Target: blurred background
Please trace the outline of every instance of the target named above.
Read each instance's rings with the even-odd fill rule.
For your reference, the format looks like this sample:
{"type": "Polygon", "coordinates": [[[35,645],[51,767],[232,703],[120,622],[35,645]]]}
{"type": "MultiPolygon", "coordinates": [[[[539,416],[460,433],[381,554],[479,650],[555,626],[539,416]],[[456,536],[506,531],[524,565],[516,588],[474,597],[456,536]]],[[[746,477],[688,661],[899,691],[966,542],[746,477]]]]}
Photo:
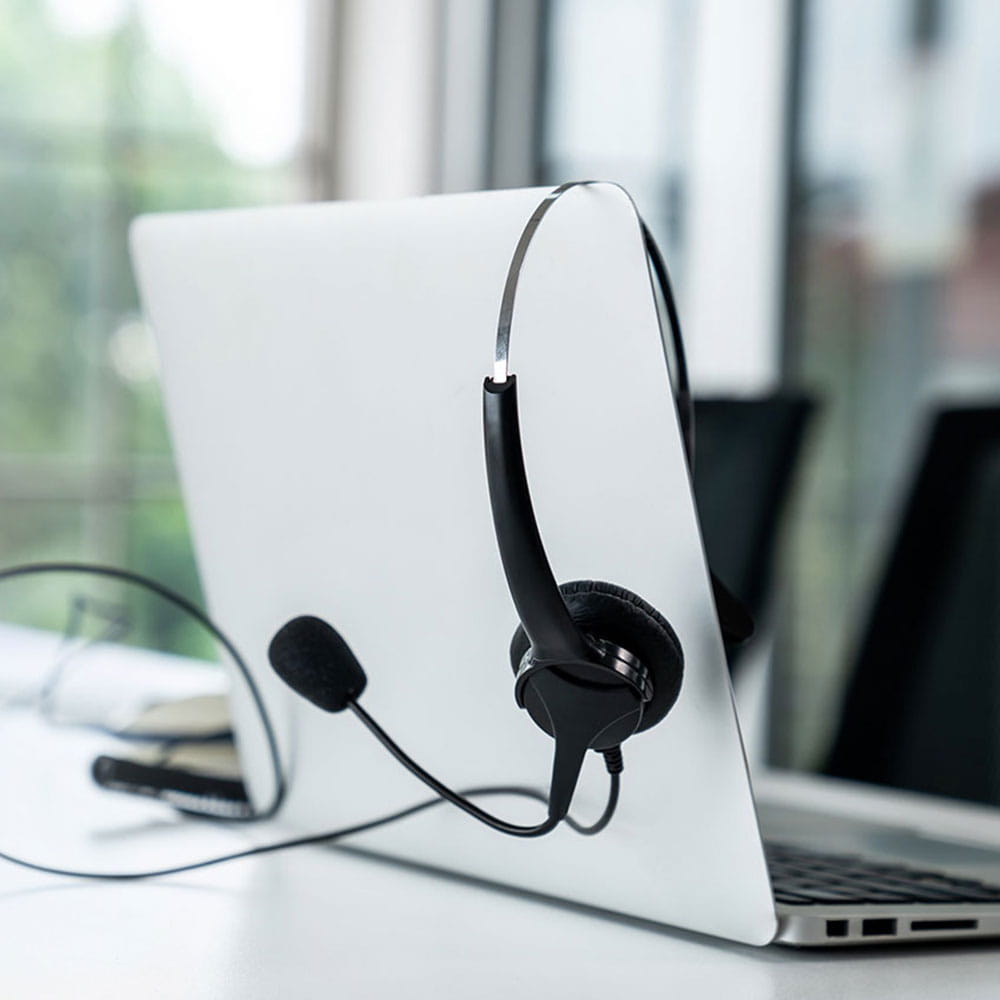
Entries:
{"type": "MultiPolygon", "coordinates": [[[[813,410],[782,501],[760,658],[770,659],[768,757],[780,766],[826,767],[860,641],[935,414],[944,407],[998,404],[1000,388],[1000,4],[986,0],[202,0],[0,0],[0,565],[46,559],[81,559],[137,569],[200,601],[200,592],[159,396],[155,350],[140,316],[127,256],[127,225],[140,212],[343,198],[376,198],[553,183],[584,177],[615,179],[630,189],[665,251],[675,279],[697,393],[702,400],[770,398],[776,393],[809,400],[813,410]]],[[[1000,800],[1000,778],[968,796],[1000,800]]],[[[993,669],[1000,628],[991,618],[993,669]]]]}

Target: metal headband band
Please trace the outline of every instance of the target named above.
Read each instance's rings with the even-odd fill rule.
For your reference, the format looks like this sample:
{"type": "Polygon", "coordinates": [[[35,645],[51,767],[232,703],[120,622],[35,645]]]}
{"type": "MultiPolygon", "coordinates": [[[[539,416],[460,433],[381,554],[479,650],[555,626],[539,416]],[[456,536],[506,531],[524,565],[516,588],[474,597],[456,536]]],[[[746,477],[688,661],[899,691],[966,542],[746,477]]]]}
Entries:
{"type": "MultiPolygon", "coordinates": [[[[615,188],[625,196],[641,228],[651,281],[654,275],[663,297],[668,319],[673,350],[676,383],[675,395],[688,463],[693,469],[694,451],[694,422],[686,359],[678,314],[665,262],[658,246],[640,215],[633,199],[623,187],[613,182],[597,180],[583,180],[564,183],[556,187],[538,204],[521,233],[509,266],[503,290],[495,343],[493,382],[499,384],[506,382],[509,376],[510,333],[519,278],[529,246],[544,217],[557,200],[574,188],[599,185],[615,188]]],[[[666,343],[661,325],[660,334],[666,351],[666,343]]]]}

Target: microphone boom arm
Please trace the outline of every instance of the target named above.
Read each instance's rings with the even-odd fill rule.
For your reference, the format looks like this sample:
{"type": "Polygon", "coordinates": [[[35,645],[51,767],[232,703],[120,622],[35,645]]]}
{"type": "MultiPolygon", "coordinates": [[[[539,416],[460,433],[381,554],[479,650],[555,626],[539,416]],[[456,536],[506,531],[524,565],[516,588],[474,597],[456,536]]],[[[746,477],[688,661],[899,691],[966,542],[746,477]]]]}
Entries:
{"type": "Polygon", "coordinates": [[[348,706],[354,714],[398,762],[441,797],[483,823],[503,833],[524,838],[538,837],[550,832],[560,823],[560,817],[549,816],[543,823],[532,826],[513,824],[493,815],[442,783],[413,760],[356,701],[350,701],[348,706]]]}

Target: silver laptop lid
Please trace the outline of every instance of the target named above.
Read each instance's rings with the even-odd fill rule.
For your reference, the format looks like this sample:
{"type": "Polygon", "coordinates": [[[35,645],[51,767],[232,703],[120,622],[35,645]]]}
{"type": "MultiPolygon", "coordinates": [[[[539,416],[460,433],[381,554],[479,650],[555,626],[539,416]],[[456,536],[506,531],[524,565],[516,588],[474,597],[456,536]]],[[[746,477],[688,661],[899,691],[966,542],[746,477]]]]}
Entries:
{"type": "MultiPolygon", "coordinates": [[[[507,649],[516,622],[495,548],[483,468],[480,391],[492,363],[493,337],[505,271],[519,233],[544,189],[369,203],[143,217],[133,230],[133,251],[145,308],[158,337],[169,415],[199,562],[211,608],[256,670],[279,726],[292,784],[283,817],[298,830],[313,830],[358,821],[421,798],[425,792],[349,718],[328,716],[288,695],[270,675],[264,651],[273,632],[291,616],[308,611],[331,620],[370,673],[365,704],[412,754],[456,788],[495,782],[545,785],[552,744],[514,707],[507,649]]],[[[776,921],[639,231],[627,198],[610,188],[590,188],[566,196],[539,232],[521,279],[512,369],[520,375],[523,434],[540,526],[558,579],[608,579],[639,593],[670,619],[685,649],[686,671],[680,698],[666,722],[628,742],[620,810],[609,830],[589,840],[564,829],[539,841],[515,842],[444,808],[357,839],[358,846],[547,894],[756,944],[772,939],[776,921]]],[[[255,796],[266,797],[267,769],[251,714],[237,704],[241,747],[255,796]]],[[[575,800],[574,813],[586,818],[601,811],[607,779],[595,754],[575,800]]],[[[536,814],[529,803],[498,801],[496,807],[525,822],[536,814]]]]}

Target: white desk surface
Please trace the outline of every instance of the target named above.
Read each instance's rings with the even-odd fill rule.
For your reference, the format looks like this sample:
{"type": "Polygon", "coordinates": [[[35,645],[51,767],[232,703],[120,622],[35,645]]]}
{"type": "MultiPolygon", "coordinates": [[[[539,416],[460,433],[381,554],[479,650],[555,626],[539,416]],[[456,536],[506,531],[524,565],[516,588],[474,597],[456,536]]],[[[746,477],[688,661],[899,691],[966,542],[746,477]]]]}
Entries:
{"type": "Polygon", "coordinates": [[[629,923],[320,848],[307,848],[153,882],[116,884],[71,882],[0,866],[0,996],[59,998],[293,998],[497,997],[694,998],[917,997],[1000,997],[1000,945],[926,946],[804,953],[777,948],[755,949],[629,923]]]}
{"type": "MultiPolygon", "coordinates": [[[[1000,998],[1000,943],[799,951],[775,947],[757,949],[607,916],[358,856],[328,847],[309,847],[157,880],[121,883],[74,880],[33,873],[0,861],[0,999],[171,998],[225,1000],[323,998],[536,998],[686,998],[929,998],[1000,998]]],[[[0,822],[0,849],[31,850],[40,861],[88,864],[86,853],[101,849],[100,868],[126,868],[178,863],[280,838],[280,831],[212,827],[180,819],[162,806],[98,791],[86,777],[86,768],[66,768],[66,760],[90,760],[103,739],[18,720],[15,713],[0,726],[0,753],[5,761],[28,760],[33,766],[0,768],[5,809],[0,822]],[[131,822],[145,808],[156,816],[144,837],[131,822]],[[56,787],[71,771],[77,783],[56,787]],[[76,756],[60,757],[63,740],[76,756]],[[42,781],[50,764],[53,781],[42,781]]],[[[770,793],[807,804],[818,793],[811,783],[759,781],[770,793]]],[[[848,791],[852,810],[872,815],[885,796],[848,791]]],[[[984,810],[982,836],[993,840],[997,817],[984,810]]],[[[952,817],[943,812],[941,826],[970,823],[966,813],[952,817]]]]}

